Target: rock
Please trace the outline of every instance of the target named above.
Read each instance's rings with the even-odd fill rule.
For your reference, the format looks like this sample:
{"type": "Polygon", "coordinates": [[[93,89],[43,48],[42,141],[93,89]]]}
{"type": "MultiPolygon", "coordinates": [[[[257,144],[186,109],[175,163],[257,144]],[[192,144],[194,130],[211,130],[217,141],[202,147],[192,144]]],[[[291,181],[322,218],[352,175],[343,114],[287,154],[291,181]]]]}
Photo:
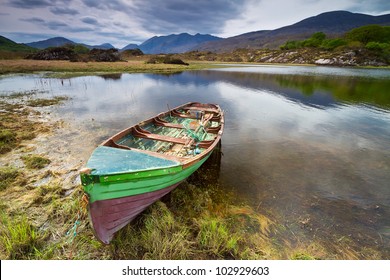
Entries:
{"type": "Polygon", "coordinates": [[[315,64],[324,65],[329,65],[333,64],[333,61],[330,59],[319,59],[315,61],[315,64]]]}

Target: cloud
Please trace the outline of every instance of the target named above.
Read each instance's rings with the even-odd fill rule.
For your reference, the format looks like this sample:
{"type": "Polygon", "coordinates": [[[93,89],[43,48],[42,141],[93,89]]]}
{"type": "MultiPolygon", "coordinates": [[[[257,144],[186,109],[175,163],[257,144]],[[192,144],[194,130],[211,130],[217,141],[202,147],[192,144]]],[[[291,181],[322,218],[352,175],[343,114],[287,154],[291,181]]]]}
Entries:
{"type": "Polygon", "coordinates": [[[46,7],[51,3],[47,0],[9,0],[7,3],[9,6],[17,8],[27,9],[38,8],[46,7]]]}
{"type": "Polygon", "coordinates": [[[56,15],[75,15],[80,13],[75,9],[70,8],[66,7],[52,7],[48,10],[50,10],[50,12],[56,15]]]}
{"type": "MultiPolygon", "coordinates": [[[[123,2],[119,0],[102,1],[90,0],[82,0],[85,6],[89,7],[90,8],[95,8],[103,10],[128,11],[127,10],[132,7],[131,2],[123,2]]],[[[154,5],[160,5],[160,3],[156,4],[155,2],[154,5]]]]}
{"type": "Polygon", "coordinates": [[[93,8],[97,8],[101,7],[103,3],[100,2],[102,1],[88,0],[82,0],[82,1],[84,4],[85,5],[88,7],[93,8]]]}
{"type": "Polygon", "coordinates": [[[354,0],[350,7],[351,11],[367,13],[381,14],[390,12],[390,1],[386,0],[373,0],[369,1],[363,0],[354,0]]]}
{"type": "Polygon", "coordinates": [[[134,15],[141,23],[143,28],[151,32],[162,34],[169,34],[173,31],[178,32],[203,33],[219,33],[223,28],[225,22],[230,19],[237,17],[244,8],[246,4],[247,0],[237,1],[216,0],[212,1],[207,0],[191,1],[168,0],[159,2],[157,6],[154,0],[135,0],[133,9],[134,15]]]}
{"type": "Polygon", "coordinates": [[[73,0],[9,0],[6,2],[7,6],[8,6],[16,8],[29,9],[40,8],[44,8],[50,6],[54,6],[58,4],[58,3],[63,4],[67,4],[73,0]]]}
{"type": "Polygon", "coordinates": [[[45,22],[45,20],[41,18],[37,17],[31,17],[33,18],[19,19],[22,21],[28,22],[36,24],[44,24],[45,22]]]}
{"type": "Polygon", "coordinates": [[[33,17],[31,18],[21,19],[19,20],[35,24],[40,26],[49,28],[51,30],[57,30],[68,26],[69,25],[61,21],[52,20],[48,21],[42,18],[37,17],[33,17]]]}
{"type": "Polygon", "coordinates": [[[54,21],[49,21],[45,22],[45,24],[49,29],[54,30],[63,29],[64,27],[68,27],[68,24],[65,23],[61,21],[57,21],[53,20],[54,21]]]}
{"type": "Polygon", "coordinates": [[[92,32],[96,31],[92,28],[88,27],[80,27],[70,26],[66,26],[63,30],[63,31],[73,33],[71,34],[75,33],[92,32]]]}
{"type": "Polygon", "coordinates": [[[95,19],[97,18],[89,17],[85,17],[81,19],[82,22],[93,25],[97,25],[99,24],[97,20],[95,19]]]}

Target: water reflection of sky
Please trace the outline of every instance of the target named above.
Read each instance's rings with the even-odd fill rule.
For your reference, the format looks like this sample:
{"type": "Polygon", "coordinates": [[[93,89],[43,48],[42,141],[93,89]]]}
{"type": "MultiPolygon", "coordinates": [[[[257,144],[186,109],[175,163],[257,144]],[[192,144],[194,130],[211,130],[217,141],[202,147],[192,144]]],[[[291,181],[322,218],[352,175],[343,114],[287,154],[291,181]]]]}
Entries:
{"type": "Polygon", "coordinates": [[[39,90],[41,95],[68,95],[73,99],[57,110],[64,118],[81,124],[82,129],[91,130],[91,143],[95,144],[118,130],[185,102],[196,101],[220,104],[226,115],[226,129],[222,140],[223,154],[220,176],[221,184],[250,199],[254,205],[260,204],[264,207],[285,216],[309,214],[321,220],[325,227],[336,221],[345,224],[346,229],[370,233],[362,224],[367,215],[376,214],[364,209],[381,209],[382,215],[372,227],[379,231],[384,226],[390,224],[390,139],[389,82],[390,70],[372,70],[319,67],[272,67],[268,66],[192,72],[172,75],[138,74],[122,74],[119,78],[90,76],[67,79],[47,79],[38,75],[6,76],[0,79],[0,94],[8,94],[13,91],[39,90]],[[365,212],[354,211],[355,207],[365,212]],[[95,129],[103,126],[104,130],[95,129]]]}
{"type": "Polygon", "coordinates": [[[282,75],[297,75],[320,76],[330,76],[363,77],[381,78],[390,79],[390,70],[387,69],[375,68],[368,69],[352,67],[347,67],[317,66],[300,66],[278,65],[259,65],[235,64],[239,67],[235,67],[230,64],[221,64],[229,67],[225,68],[218,68],[212,71],[234,72],[247,73],[262,73],[282,75]]]}

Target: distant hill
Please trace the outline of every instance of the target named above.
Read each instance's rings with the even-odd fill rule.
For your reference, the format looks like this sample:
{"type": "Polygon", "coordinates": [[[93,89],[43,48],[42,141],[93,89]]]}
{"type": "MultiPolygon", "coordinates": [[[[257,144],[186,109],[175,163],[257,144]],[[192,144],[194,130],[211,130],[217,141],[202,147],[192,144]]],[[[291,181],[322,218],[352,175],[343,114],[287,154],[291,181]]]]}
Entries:
{"type": "Polygon", "coordinates": [[[82,44],[85,46],[90,49],[96,48],[97,49],[106,49],[104,50],[112,49],[114,48],[115,50],[115,47],[109,43],[103,43],[105,44],[97,45],[92,45],[82,44]]]}
{"type": "Polygon", "coordinates": [[[26,43],[26,45],[39,49],[44,49],[50,47],[58,47],[62,46],[66,44],[74,44],[76,43],[72,41],[63,37],[56,37],[45,40],[28,43],[26,43]]]}
{"type": "Polygon", "coordinates": [[[140,49],[138,48],[140,47],[136,44],[129,44],[127,45],[121,49],[121,51],[128,50],[140,49]]]}
{"type": "Polygon", "coordinates": [[[139,47],[143,52],[147,54],[170,53],[182,53],[190,50],[201,43],[213,41],[217,41],[221,40],[221,38],[206,34],[201,34],[191,35],[187,33],[183,33],[179,34],[173,34],[165,36],[155,36],[142,43],[139,47]]]}
{"type": "Polygon", "coordinates": [[[30,52],[35,51],[37,50],[33,48],[24,44],[19,44],[5,37],[1,36],[0,37],[0,50],[10,51],[21,52],[30,52]]]}
{"type": "Polygon", "coordinates": [[[213,42],[207,42],[197,46],[192,50],[219,52],[229,52],[238,48],[268,48],[273,49],[277,48],[282,44],[289,40],[301,40],[309,37],[316,32],[323,32],[329,37],[341,36],[346,32],[354,28],[371,24],[386,25],[390,25],[390,14],[379,16],[374,16],[344,11],[334,11],[320,14],[303,20],[292,25],[273,30],[266,30],[251,32],[217,41],[213,42]]]}
{"type": "MultiPolygon", "coordinates": [[[[39,49],[44,49],[50,47],[59,47],[68,44],[74,45],[79,44],[66,38],[62,37],[56,37],[52,38],[40,41],[28,43],[26,43],[26,45],[39,49]]],[[[80,44],[90,49],[96,48],[99,49],[110,49],[115,47],[108,43],[103,43],[105,44],[98,45],[94,45],[80,44]]]]}

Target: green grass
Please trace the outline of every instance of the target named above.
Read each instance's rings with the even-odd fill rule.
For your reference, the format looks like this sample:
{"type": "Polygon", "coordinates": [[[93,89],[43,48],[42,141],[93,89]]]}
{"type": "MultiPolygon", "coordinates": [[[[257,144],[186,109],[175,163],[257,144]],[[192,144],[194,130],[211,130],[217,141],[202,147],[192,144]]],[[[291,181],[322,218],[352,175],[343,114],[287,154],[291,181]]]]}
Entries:
{"type": "Polygon", "coordinates": [[[37,155],[26,155],[28,156],[23,156],[22,159],[24,162],[27,168],[32,169],[41,169],[45,167],[49,164],[51,163],[50,159],[37,155]]]}
{"type": "Polygon", "coordinates": [[[7,259],[34,259],[36,254],[40,249],[43,245],[45,237],[43,234],[38,231],[35,227],[31,225],[26,216],[19,217],[15,217],[11,218],[3,213],[1,213],[0,242],[2,248],[7,259]]]}
{"type": "Polygon", "coordinates": [[[177,221],[173,214],[164,203],[158,201],[149,208],[144,215],[139,218],[136,223],[129,225],[118,233],[112,244],[115,259],[191,259],[195,254],[189,228],[177,221]]]}
{"type": "Polygon", "coordinates": [[[216,217],[203,217],[198,220],[199,226],[199,231],[197,239],[202,248],[208,250],[212,254],[218,257],[230,256],[233,257],[238,253],[238,242],[241,238],[236,233],[229,229],[224,219],[216,217]]]}

